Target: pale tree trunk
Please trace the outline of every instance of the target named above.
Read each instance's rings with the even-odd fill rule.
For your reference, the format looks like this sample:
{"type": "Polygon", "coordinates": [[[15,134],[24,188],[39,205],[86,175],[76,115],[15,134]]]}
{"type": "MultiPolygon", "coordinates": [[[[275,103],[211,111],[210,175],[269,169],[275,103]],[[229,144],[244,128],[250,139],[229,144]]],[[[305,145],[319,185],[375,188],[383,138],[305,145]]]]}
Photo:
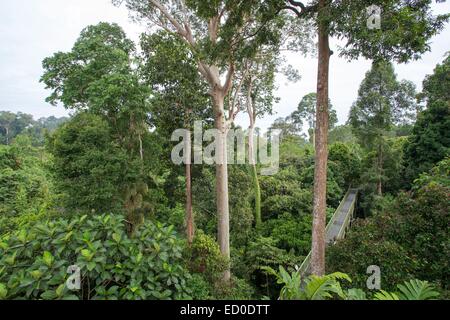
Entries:
{"type": "MultiPolygon", "coordinates": [[[[316,124],[316,138],[315,144],[316,148],[315,163],[314,192],[312,239],[312,245],[311,266],[312,274],[320,276],[325,274],[325,256],[326,236],[325,232],[326,226],[326,206],[327,184],[328,136],[328,127],[329,119],[328,108],[329,64],[331,53],[329,46],[329,41],[328,26],[323,22],[319,21],[319,59],[318,74],[316,124]]],[[[327,0],[319,0],[319,16],[322,12],[326,5],[327,0]]]]}
{"type": "Polygon", "coordinates": [[[7,127],[5,127],[6,133],[6,145],[9,145],[9,128],[7,127]]]}
{"type": "MultiPolygon", "coordinates": [[[[189,247],[192,245],[194,238],[195,231],[192,201],[192,147],[190,131],[185,138],[186,144],[185,153],[186,151],[185,160],[185,173],[186,193],[185,216],[186,230],[186,234],[189,247]]],[[[191,110],[187,110],[187,117],[185,123],[185,127],[188,128],[189,124],[188,118],[190,114],[191,110]]]]}
{"type": "MultiPolygon", "coordinates": [[[[230,245],[229,206],[228,183],[227,147],[227,143],[228,125],[224,115],[224,98],[222,92],[213,92],[213,100],[215,112],[215,126],[218,131],[216,156],[218,160],[216,166],[216,200],[218,224],[218,240],[221,253],[226,259],[230,260],[230,245]]],[[[225,282],[229,282],[231,278],[231,272],[229,266],[222,277],[225,282]]]]}
{"type": "Polygon", "coordinates": [[[139,146],[140,158],[142,162],[144,161],[144,157],[143,144],[142,137],[140,133],[139,132],[139,137],[138,135],[139,141],[139,146]]]}
{"type": "Polygon", "coordinates": [[[188,135],[187,142],[188,140],[188,145],[186,149],[186,157],[187,161],[185,167],[186,191],[186,210],[185,214],[186,226],[186,233],[189,246],[191,246],[193,242],[194,236],[194,221],[192,203],[192,196],[191,163],[190,158],[191,160],[191,150],[190,135],[188,135]]]}

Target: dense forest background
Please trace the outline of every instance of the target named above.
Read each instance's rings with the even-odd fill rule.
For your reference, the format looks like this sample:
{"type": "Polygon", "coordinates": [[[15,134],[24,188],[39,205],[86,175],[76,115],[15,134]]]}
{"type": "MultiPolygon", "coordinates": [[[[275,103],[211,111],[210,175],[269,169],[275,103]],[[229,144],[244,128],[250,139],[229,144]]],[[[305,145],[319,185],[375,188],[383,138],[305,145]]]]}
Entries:
{"type": "MultiPolygon", "coordinates": [[[[73,111],[71,117],[34,119],[30,115],[0,111],[0,298],[63,299],[277,299],[284,285],[267,270],[282,268],[293,275],[311,250],[313,215],[317,92],[305,96],[290,117],[277,119],[271,128],[281,130],[280,171],[272,176],[261,175],[259,164],[228,165],[230,244],[230,261],[222,253],[217,239],[216,170],[210,165],[176,165],[169,159],[176,142],[171,142],[171,133],[178,128],[192,129],[195,120],[202,120],[205,128],[214,127],[214,106],[208,94],[208,83],[199,76],[197,63],[186,44],[170,32],[162,31],[142,35],[140,44],[134,44],[117,24],[102,23],[84,28],[70,52],[59,52],[43,61],[44,73],[41,80],[51,92],[47,101],[73,111]],[[82,269],[82,290],[72,292],[64,284],[68,277],[67,267],[74,264],[82,269]],[[231,283],[223,283],[223,273],[231,268],[231,283]]],[[[353,281],[344,288],[366,288],[367,266],[378,265],[382,272],[382,290],[394,291],[401,282],[417,279],[430,282],[443,298],[449,298],[450,216],[450,55],[424,80],[422,93],[409,81],[396,78],[392,61],[375,59],[363,82],[345,125],[339,125],[331,100],[329,111],[326,210],[328,222],[350,187],[360,189],[356,221],[346,238],[326,250],[326,271],[346,273],[353,281]]],[[[256,130],[258,118],[273,112],[275,73],[286,72],[295,80],[296,72],[284,70],[274,48],[267,44],[266,50],[253,61],[242,59],[240,67],[255,76],[238,73],[237,86],[247,94],[236,94],[236,108],[249,114],[250,126],[242,130],[256,130]]],[[[224,104],[230,109],[234,108],[232,96],[226,96],[224,104]]],[[[366,290],[367,297],[375,293],[366,290]]]]}

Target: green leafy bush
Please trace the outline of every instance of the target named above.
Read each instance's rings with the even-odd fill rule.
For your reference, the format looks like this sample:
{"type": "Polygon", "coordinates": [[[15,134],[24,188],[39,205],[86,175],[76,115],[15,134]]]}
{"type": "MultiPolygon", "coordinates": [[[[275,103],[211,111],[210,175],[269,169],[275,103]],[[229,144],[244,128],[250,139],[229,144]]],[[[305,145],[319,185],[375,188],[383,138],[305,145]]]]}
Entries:
{"type": "Polygon", "coordinates": [[[295,270],[295,267],[300,265],[305,257],[297,256],[292,253],[277,247],[277,241],[270,237],[257,236],[253,241],[251,241],[246,249],[233,256],[233,272],[250,281],[258,291],[258,293],[269,297],[273,297],[279,292],[279,286],[262,271],[262,267],[271,267],[275,268],[281,265],[291,271],[295,270]]]}
{"type": "Polygon", "coordinates": [[[270,220],[265,224],[270,237],[277,241],[277,247],[287,250],[288,252],[292,250],[298,255],[306,256],[310,250],[311,244],[311,235],[312,215],[303,215],[303,216],[294,218],[289,214],[285,214],[276,219],[270,220]]]}
{"type": "Polygon", "coordinates": [[[30,228],[21,230],[11,235],[5,236],[0,240],[0,297],[8,299],[121,299],[127,300],[138,299],[180,299],[189,297],[189,291],[186,287],[186,281],[190,276],[182,264],[182,245],[171,227],[167,227],[159,223],[147,223],[136,231],[133,238],[128,238],[122,217],[114,215],[91,216],[75,217],[69,221],[63,219],[38,224],[30,228]],[[77,291],[69,291],[66,282],[70,276],[67,272],[68,267],[76,264],[81,270],[81,289],[77,291]]]}
{"type": "Polygon", "coordinates": [[[192,274],[191,278],[187,280],[187,287],[190,288],[191,292],[191,297],[195,300],[213,300],[214,298],[211,285],[205,278],[202,274],[192,274]]]}
{"type": "Polygon", "coordinates": [[[202,273],[208,281],[212,284],[216,283],[220,279],[222,274],[226,269],[229,262],[221,253],[218,244],[211,236],[207,235],[201,230],[197,230],[192,245],[187,251],[187,259],[189,262],[190,270],[195,273],[202,273]]]}
{"type": "Polygon", "coordinates": [[[255,295],[255,291],[253,287],[244,279],[240,279],[233,276],[229,285],[220,285],[215,287],[216,295],[216,299],[221,300],[251,300],[255,295]]]}
{"type": "Polygon", "coordinates": [[[54,197],[53,184],[46,169],[48,163],[47,154],[40,148],[32,147],[30,139],[26,136],[21,136],[16,137],[11,146],[4,146],[0,145],[0,235],[16,230],[20,227],[49,215],[54,197]]]}

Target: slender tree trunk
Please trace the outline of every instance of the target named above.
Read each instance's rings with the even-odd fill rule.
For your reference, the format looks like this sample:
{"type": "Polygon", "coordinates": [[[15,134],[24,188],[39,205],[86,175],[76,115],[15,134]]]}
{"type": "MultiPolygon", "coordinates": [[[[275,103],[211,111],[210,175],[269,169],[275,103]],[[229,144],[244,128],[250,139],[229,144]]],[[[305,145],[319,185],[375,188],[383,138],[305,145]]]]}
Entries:
{"type": "Polygon", "coordinates": [[[187,238],[189,246],[192,244],[194,237],[195,230],[194,229],[194,221],[192,205],[192,198],[191,175],[191,164],[186,164],[185,168],[186,172],[186,228],[187,238]]]}
{"type": "Polygon", "coordinates": [[[5,127],[6,133],[6,145],[9,145],[9,128],[7,127],[5,127]]]}
{"type": "Polygon", "coordinates": [[[383,195],[382,182],[383,162],[383,151],[381,143],[380,142],[378,153],[378,175],[377,192],[379,196],[381,196],[383,195]]]}
{"type": "Polygon", "coordinates": [[[139,146],[140,158],[142,162],[144,161],[144,157],[143,144],[142,137],[140,133],[139,134],[138,136],[139,140],[139,146]]]}
{"type": "Polygon", "coordinates": [[[315,149],[316,137],[316,130],[317,129],[313,128],[312,138],[312,142],[315,149]]]}
{"type": "MultiPolygon", "coordinates": [[[[186,228],[186,234],[189,247],[192,245],[195,233],[194,218],[193,214],[192,199],[192,151],[191,135],[189,130],[186,138],[185,136],[186,145],[185,152],[186,152],[185,159],[185,171],[186,193],[185,218],[186,228]]],[[[189,126],[189,117],[192,110],[187,110],[187,116],[185,120],[185,127],[188,128],[189,126]]]]}
{"type": "Polygon", "coordinates": [[[261,226],[262,222],[261,209],[261,193],[256,164],[256,158],[254,142],[254,132],[255,130],[253,120],[249,129],[248,146],[249,146],[248,151],[248,155],[253,184],[254,184],[255,208],[255,225],[257,228],[261,226]]]}
{"type": "Polygon", "coordinates": [[[318,75],[317,98],[315,148],[316,148],[315,163],[314,192],[313,217],[312,238],[312,250],[311,263],[312,273],[320,276],[325,274],[325,256],[326,236],[325,232],[326,226],[326,205],[327,183],[328,137],[328,127],[329,119],[328,108],[329,64],[331,53],[329,46],[328,24],[320,20],[320,17],[326,7],[326,0],[319,0],[319,58],[318,75]]]}
{"type": "MultiPolygon", "coordinates": [[[[217,93],[213,93],[213,100],[215,112],[215,128],[219,131],[219,135],[217,138],[217,146],[216,155],[218,162],[216,165],[216,199],[218,222],[218,240],[220,249],[222,254],[226,259],[230,260],[230,245],[229,206],[228,183],[227,139],[228,127],[224,114],[224,98],[222,93],[217,93]]],[[[231,272],[229,266],[223,276],[224,282],[229,282],[231,278],[231,272]]]]}
{"type": "Polygon", "coordinates": [[[255,224],[256,228],[258,228],[262,225],[261,204],[261,191],[259,181],[256,164],[252,164],[254,165],[251,165],[252,176],[254,185],[255,205],[255,224]]]}

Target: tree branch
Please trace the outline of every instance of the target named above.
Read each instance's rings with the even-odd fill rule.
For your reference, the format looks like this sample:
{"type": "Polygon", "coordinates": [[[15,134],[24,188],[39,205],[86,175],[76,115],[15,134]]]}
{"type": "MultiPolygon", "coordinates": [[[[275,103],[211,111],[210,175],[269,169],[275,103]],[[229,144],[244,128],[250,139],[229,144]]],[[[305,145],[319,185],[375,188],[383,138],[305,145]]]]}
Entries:
{"type": "Polygon", "coordinates": [[[181,23],[176,20],[174,16],[170,14],[166,7],[163,6],[160,1],[156,0],[149,0],[161,13],[164,17],[165,16],[174,27],[180,35],[186,38],[187,36],[187,32],[185,28],[181,25],[181,23]]]}
{"type": "Polygon", "coordinates": [[[222,88],[222,92],[224,96],[228,93],[232,86],[234,76],[235,72],[235,66],[233,62],[230,62],[230,63],[224,86],[222,88]]]}

